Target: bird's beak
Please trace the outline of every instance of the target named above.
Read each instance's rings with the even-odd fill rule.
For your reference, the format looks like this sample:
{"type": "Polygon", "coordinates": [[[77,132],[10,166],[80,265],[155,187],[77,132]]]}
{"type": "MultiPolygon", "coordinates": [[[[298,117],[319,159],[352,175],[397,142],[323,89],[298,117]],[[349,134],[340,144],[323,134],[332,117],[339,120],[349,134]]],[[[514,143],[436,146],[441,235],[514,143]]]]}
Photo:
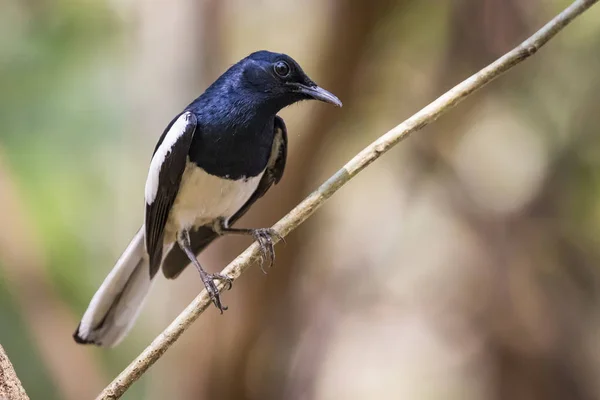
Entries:
{"type": "Polygon", "coordinates": [[[330,92],[318,86],[297,85],[297,91],[313,98],[314,99],[335,105],[335,106],[342,107],[342,102],[334,95],[330,92]]]}

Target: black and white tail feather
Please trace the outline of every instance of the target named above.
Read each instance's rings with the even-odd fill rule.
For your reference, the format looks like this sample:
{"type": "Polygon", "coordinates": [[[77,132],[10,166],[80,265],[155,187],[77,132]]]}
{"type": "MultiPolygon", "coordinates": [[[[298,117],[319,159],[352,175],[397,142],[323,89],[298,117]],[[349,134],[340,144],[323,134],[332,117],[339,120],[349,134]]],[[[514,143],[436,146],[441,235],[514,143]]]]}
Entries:
{"type": "Polygon", "coordinates": [[[74,335],[75,341],[82,344],[92,344],[109,347],[117,345],[125,336],[131,328],[137,317],[143,305],[145,299],[150,289],[152,282],[149,272],[149,264],[144,245],[144,228],[142,227],[137,233],[129,245],[92,299],[74,335]]]}

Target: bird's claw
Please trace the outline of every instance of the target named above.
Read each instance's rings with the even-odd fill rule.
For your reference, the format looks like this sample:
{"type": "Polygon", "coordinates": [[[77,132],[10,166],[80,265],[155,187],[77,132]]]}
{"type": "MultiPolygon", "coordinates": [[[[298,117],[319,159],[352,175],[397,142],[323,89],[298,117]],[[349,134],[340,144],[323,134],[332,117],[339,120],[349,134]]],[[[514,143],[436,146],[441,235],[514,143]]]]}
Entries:
{"type": "Polygon", "coordinates": [[[218,273],[214,274],[210,274],[210,276],[213,280],[217,280],[225,282],[225,285],[224,290],[231,290],[233,282],[232,278],[229,277],[225,275],[218,273]]]}
{"type": "Polygon", "coordinates": [[[261,269],[266,275],[265,265],[265,261],[269,262],[268,263],[268,268],[272,267],[274,263],[275,259],[275,255],[273,239],[274,237],[280,240],[285,241],[284,239],[278,232],[271,228],[263,228],[259,229],[255,229],[253,232],[253,236],[255,240],[259,245],[261,253],[261,269]]]}
{"type": "Polygon", "coordinates": [[[219,309],[221,314],[229,308],[223,305],[220,298],[220,294],[218,289],[213,280],[220,280],[226,282],[226,286],[225,289],[227,290],[231,289],[232,285],[232,279],[224,275],[220,274],[205,274],[201,276],[202,280],[207,290],[214,305],[219,309]]]}

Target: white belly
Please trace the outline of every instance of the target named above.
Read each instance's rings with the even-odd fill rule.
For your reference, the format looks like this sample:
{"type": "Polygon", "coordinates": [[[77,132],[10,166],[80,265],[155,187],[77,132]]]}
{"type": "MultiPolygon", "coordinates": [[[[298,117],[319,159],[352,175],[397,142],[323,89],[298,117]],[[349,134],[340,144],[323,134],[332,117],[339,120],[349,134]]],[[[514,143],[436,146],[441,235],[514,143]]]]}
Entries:
{"type": "Polygon", "coordinates": [[[255,191],[264,172],[255,177],[234,180],[224,179],[207,173],[202,169],[188,161],[181,182],[179,192],[176,198],[167,222],[165,239],[180,230],[213,223],[215,219],[222,217],[229,218],[235,214],[245,203],[255,191]]]}

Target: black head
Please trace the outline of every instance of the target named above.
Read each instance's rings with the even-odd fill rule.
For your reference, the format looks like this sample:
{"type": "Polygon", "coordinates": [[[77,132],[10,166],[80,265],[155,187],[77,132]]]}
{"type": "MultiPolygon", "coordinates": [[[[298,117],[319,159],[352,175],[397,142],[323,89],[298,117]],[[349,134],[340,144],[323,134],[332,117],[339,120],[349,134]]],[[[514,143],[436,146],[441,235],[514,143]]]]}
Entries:
{"type": "Polygon", "coordinates": [[[269,102],[279,109],[299,101],[314,99],[333,104],[340,107],[342,103],[335,95],[320,87],[307,76],[297,62],[288,55],[266,51],[258,51],[241,60],[237,65],[241,70],[241,81],[242,85],[260,95],[265,102],[269,102]]]}

